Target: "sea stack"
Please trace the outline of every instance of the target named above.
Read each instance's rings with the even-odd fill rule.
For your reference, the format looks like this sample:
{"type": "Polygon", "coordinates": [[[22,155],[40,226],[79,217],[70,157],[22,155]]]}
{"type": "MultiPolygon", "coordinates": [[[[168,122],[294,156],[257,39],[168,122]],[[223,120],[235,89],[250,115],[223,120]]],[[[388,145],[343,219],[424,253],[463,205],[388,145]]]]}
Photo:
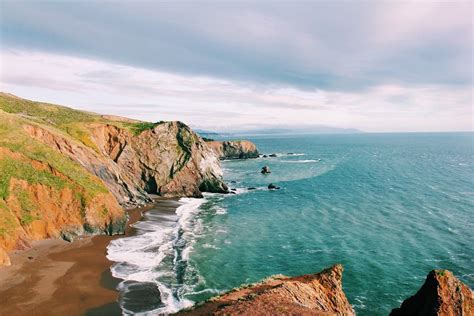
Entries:
{"type": "Polygon", "coordinates": [[[415,295],[405,300],[400,307],[392,310],[390,316],[417,315],[431,315],[435,316],[448,315],[474,315],[474,295],[472,290],[458,279],[448,270],[432,270],[428,275],[423,285],[415,295]]]}

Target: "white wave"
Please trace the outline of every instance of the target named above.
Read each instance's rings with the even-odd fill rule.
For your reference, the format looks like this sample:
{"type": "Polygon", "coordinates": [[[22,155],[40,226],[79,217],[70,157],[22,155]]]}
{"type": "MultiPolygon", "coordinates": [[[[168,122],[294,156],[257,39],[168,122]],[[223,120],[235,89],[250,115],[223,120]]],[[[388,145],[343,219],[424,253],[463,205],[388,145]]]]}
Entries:
{"type": "Polygon", "coordinates": [[[280,162],[289,163],[314,163],[322,161],[319,159],[308,159],[306,160],[283,160],[280,162]]]}
{"type": "MultiPolygon", "coordinates": [[[[161,277],[172,277],[175,273],[174,269],[160,269],[160,265],[165,259],[172,260],[174,267],[178,262],[178,252],[177,247],[181,247],[180,262],[187,261],[193,246],[195,234],[199,234],[201,229],[199,221],[194,220],[205,200],[204,199],[184,198],[179,201],[183,204],[178,207],[173,215],[156,215],[160,220],[156,222],[148,220],[136,222],[133,226],[138,229],[138,235],[113,240],[107,247],[107,258],[115,262],[111,268],[112,275],[125,281],[148,282],[155,283],[160,293],[160,298],[164,306],[150,311],[138,313],[128,310],[124,304],[120,304],[124,314],[145,315],[167,314],[176,312],[193,304],[193,302],[175,294],[171,285],[159,281],[161,277]]],[[[119,287],[126,287],[123,281],[119,287]]],[[[153,219],[153,214],[145,216],[153,219]]]]}
{"type": "Polygon", "coordinates": [[[303,153],[272,153],[270,154],[261,154],[260,153],[259,158],[263,158],[263,159],[280,157],[293,156],[304,156],[307,154],[303,153]],[[276,155],[276,157],[270,157],[270,155],[276,155]],[[263,157],[265,155],[268,157],[263,157]]]}
{"type": "Polygon", "coordinates": [[[220,215],[222,215],[227,214],[227,210],[225,208],[217,207],[216,206],[215,213],[215,214],[220,215]]]}

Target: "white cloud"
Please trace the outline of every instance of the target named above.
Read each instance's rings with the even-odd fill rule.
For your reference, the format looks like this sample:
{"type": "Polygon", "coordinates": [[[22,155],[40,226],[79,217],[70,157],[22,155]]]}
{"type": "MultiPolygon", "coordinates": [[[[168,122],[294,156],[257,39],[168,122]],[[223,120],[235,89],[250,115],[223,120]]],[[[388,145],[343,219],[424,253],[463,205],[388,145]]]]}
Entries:
{"type": "Polygon", "coordinates": [[[327,125],[348,128],[356,128],[366,131],[427,131],[472,130],[472,86],[455,86],[430,84],[408,85],[381,83],[365,90],[354,92],[315,89],[305,90],[287,86],[263,85],[199,76],[180,75],[87,59],[54,54],[14,50],[1,52],[2,69],[0,81],[2,90],[27,98],[65,105],[96,112],[121,115],[149,121],[164,120],[181,120],[195,127],[219,130],[273,126],[327,125]]]}

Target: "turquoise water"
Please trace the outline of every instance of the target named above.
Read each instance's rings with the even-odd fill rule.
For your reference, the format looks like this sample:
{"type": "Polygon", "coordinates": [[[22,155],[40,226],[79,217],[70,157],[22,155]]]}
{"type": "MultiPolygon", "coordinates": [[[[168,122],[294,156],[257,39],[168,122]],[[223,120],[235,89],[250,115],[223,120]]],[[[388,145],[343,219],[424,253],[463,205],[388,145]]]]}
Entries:
{"type": "Polygon", "coordinates": [[[253,139],[262,153],[277,153],[278,157],[274,158],[223,162],[224,176],[230,187],[238,189],[235,195],[209,195],[203,200],[185,199],[176,220],[181,222],[168,245],[168,256],[175,259],[155,265],[155,270],[168,271],[167,277],[155,276],[161,286],[166,283],[176,301],[143,308],[139,311],[155,310],[171,311],[208,298],[219,292],[247,283],[254,282],[273,274],[297,275],[317,272],[335,263],[342,263],[345,268],[343,286],[349,300],[359,315],[386,315],[405,298],[415,293],[430,270],[437,268],[448,269],[470,286],[474,286],[474,154],[472,133],[444,133],[440,134],[373,134],[261,137],[253,139]],[[268,165],[273,173],[263,176],[259,171],[263,165],[268,165]],[[276,183],[282,189],[273,191],[265,189],[269,183],[276,183]],[[258,189],[249,191],[250,186],[258,189]]]}

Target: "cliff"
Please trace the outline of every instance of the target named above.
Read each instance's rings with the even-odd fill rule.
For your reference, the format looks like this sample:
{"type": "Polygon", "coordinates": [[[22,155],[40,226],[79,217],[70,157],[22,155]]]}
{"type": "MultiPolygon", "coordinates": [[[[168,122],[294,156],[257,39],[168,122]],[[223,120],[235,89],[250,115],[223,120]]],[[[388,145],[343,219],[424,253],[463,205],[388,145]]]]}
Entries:
{"type": "Polygon", "coordinates": [[[151,201],[149,194],[157,194],[168,197],[179,197],[183,196],[200,197],[203,191],[226,193],[228,189],[222,180],[222,173],[218,158],[210,147],[186,125],[180,122],[149,123],[74,110],[66,107],[25,100],[5,93],[0,93],[0,264],[9,264],[6,252],[28,247],[32,240],[61,237],[70,240],[82,233],[100,233],[113,234],[122,232],[127,218],[122,207],[134,207],[151,201]]]}
{"type": "Polygon", "coordinates": [[[212,149],[220,159],[241,159],[258,158],[259,153],[255,144],[249,141],[244,140],[240,141],[211,141],[207,142],[207,145],[212,148],[212,149]]]}
{"type": "Polygon", "coordinates": [[[182,311],[177,315],[266,315],[275,314],[298,315],[355,315],[342,289],[342,278],[343,266],[336,265],[319,273],[295,277],[273,276],[259,283],[231,291],[208,301],[189,310],[182,311]]]}
{"type": "Polygon", "coordinates": [[[392,310],[390,316],[415,315],[447,315],[464,315],[469,316],[474,315],[474,294],[472,290],[453,275],[450,271],[444,270],[433,270],[428,275],[423,285],[415,295],[405,300],[400,307],[392,310]]]}

